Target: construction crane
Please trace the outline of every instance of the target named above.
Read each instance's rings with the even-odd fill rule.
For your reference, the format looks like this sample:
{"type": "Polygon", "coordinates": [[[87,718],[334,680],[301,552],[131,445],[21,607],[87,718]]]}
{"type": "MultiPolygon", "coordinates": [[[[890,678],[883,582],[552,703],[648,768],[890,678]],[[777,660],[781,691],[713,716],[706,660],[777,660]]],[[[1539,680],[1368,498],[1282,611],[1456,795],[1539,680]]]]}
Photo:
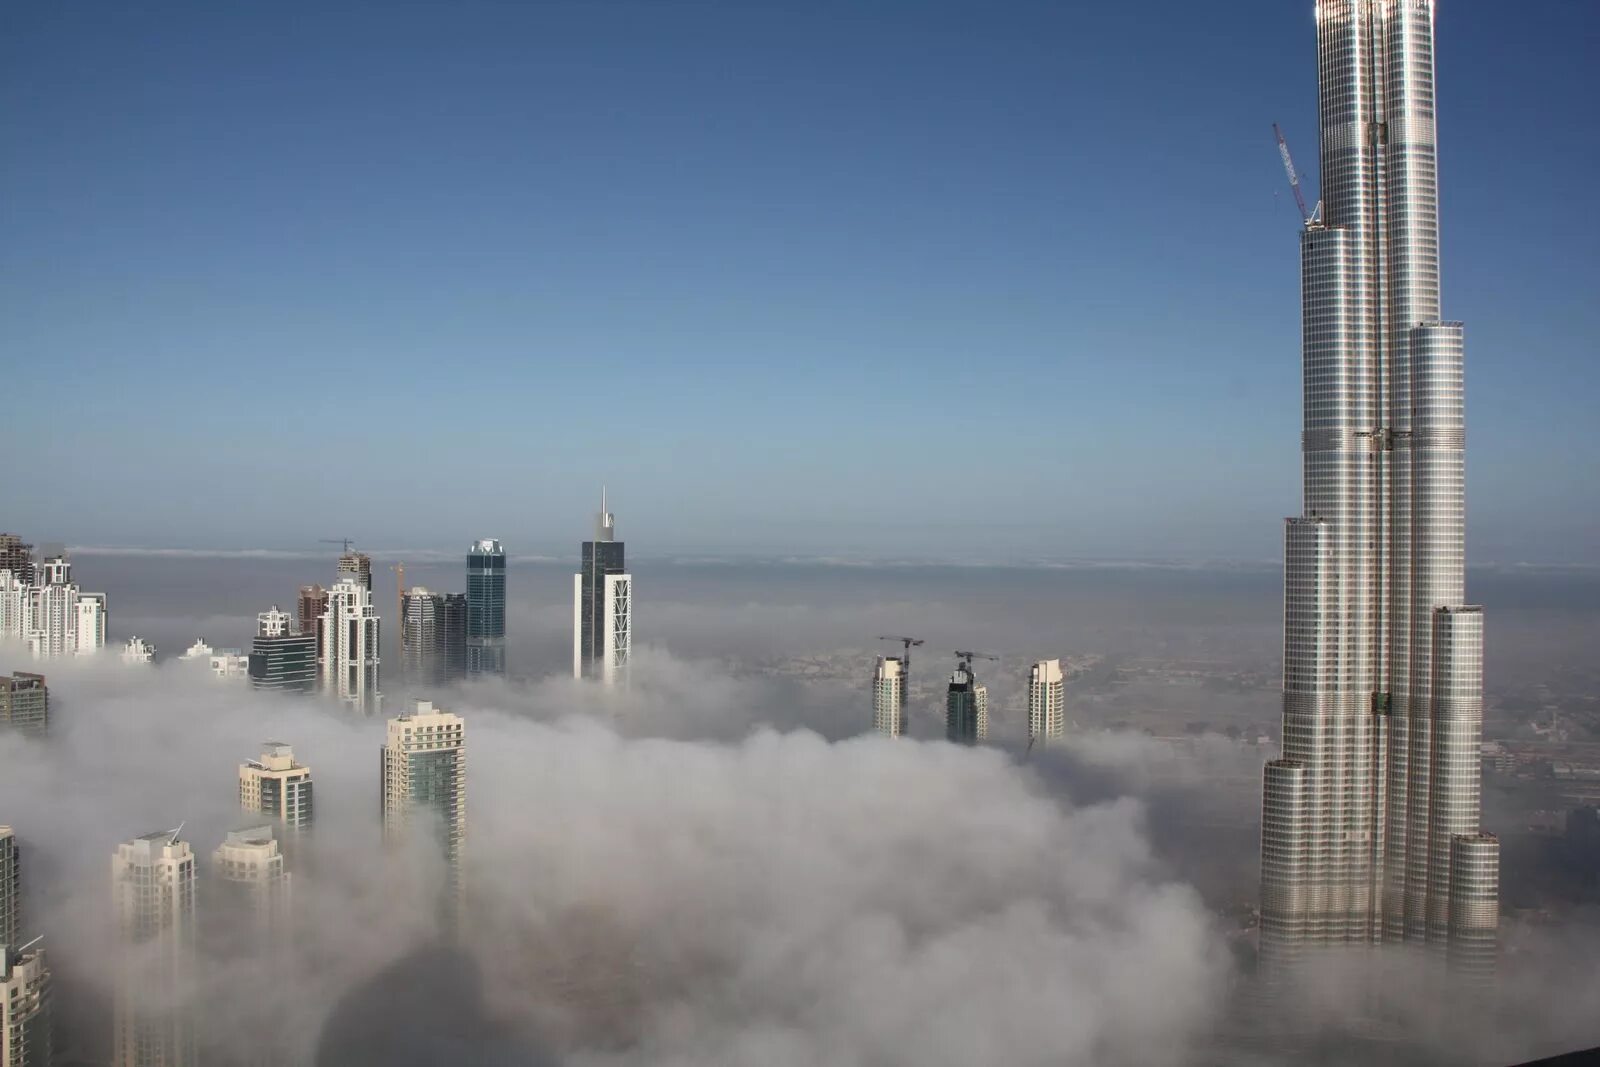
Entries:
{"type": "Polygon", "coordinates": [[[972,662],[975,658],[998,662],[1000,657],[990,654],[979,652],[957,650],[953,654],[962,660],[962,666],[968,673],[972,673],[972,662]]]}
{"type": "Polygon", "coordinates": [[[904,647],[904,654],[903,658],[906,670],[909,671],[910,653],[911,648],[923,645],[925,640],[897,635],[879,635],[878,640],[900,641],[904,647]]]}
{"type": "Polygon", "coordinates": [[[341,544],[344,553],[349,554],[354,539],[344,538],[338,539],[319,539],[319,543],[326,543],[341,544]]]}
{"type": "Polygon", "coordinates": [[[1280,154],[1303,222],[1307,225],[1320,220],[1322,205],[1320,199],[1314,210],[1308,210],[1301,187],[1298,173],[1295,167],[1285,138],[1278,124],[1274,123],[1273,128],[1280,154]]]}
{"type": "Polygon", "coordinates": [[[900,641],[904,647],[902,671],[904,691],[908,697],[910,693],[909,680],[910,650],[914,647],[923,645],[925,640],[899,635],[879,635],[878,640],[900,641]]]}

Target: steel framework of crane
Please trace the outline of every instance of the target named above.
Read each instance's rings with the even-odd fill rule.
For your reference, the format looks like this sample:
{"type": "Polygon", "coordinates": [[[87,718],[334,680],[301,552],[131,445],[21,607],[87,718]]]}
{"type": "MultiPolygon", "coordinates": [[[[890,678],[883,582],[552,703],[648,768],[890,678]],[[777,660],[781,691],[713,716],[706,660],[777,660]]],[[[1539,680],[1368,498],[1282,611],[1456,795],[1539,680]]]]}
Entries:
{"type": "Polygon", "coordinates": [[[1273,129],[1279,150],[1303,223],[1309,225],[1321,219],[1322,204],[1320,199],[1314,209],[1308,209],[1301,187],[1298,173],[1295,167],[1285,138],[1278,123],[1273,123],[1273,129]]]}

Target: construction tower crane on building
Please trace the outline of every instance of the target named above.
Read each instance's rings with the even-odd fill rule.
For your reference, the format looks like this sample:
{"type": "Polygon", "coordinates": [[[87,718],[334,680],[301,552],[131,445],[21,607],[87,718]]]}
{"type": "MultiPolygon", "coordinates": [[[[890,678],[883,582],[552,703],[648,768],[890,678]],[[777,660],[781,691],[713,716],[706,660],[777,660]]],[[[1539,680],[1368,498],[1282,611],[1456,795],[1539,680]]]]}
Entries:
{"type": "Polygon", "coordinates": [[[349,554],[351,547],[354,543],[354,539],[344,538],[326,538],[319,539],[319,543],[341,544],[343,553],[349,554]]]}
{"type": "Polygon", "coordinates": [[[952,653],[962,661],[962,666],[968,673],[972,673],[972,660],[977,659],[998,662],[1000,657],[995,655],[979,652],[958,650],[952,653]]]}
{"type": "Polygon", "coordinates": [[[879,635],[878,640],[900,641],[904,646],[903,663],[903,671],[905,676],[909,678],[910,648],[923,645],[925,640],[911,637],[896,635],[879,635]]]}
{"type": "Polygon", "coordinates": [[[1305,198],[1301,189],[1300,176],[1295,167],[1285,138],[1278,123],[1273,123],[1273,129],[1279,150],[1303,223],[1308,226],[1321,220],[1322,202],[1318,201],[1314,209],[1308,210],[1305,198]]]}

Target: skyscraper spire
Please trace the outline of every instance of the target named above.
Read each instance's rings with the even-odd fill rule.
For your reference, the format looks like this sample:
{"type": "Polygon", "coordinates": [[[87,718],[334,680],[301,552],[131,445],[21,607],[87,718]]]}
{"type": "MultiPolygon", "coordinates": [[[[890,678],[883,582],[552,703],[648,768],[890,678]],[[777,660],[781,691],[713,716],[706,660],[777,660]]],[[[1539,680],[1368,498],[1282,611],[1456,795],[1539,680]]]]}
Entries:
{"type": "Polygon", "coordinates": [[[596,541],[613,541],[615,537],[615,526],[614,517],[609,511],[607,506],[606,489],[603,483],[601,507],[596,520],[596,541]]]}
{"type": "Polygon", "coordinates": [[[1492,837],[1479,831],[1479,749],[1482,715],[1482,611],[1464,602],[1463,326],[1440,319],[1432,0],[1318,0],[1317,19],[1323,216],[1308,222],[1302,236],[1304,512],[1286,522],[1283,757],[1265,769],[1262,839],[1262,949],[1266,959],[1293,957],[1307,944],[1426,941],[1470,969],[1492,967],[1498,854],[1492,837]]]}

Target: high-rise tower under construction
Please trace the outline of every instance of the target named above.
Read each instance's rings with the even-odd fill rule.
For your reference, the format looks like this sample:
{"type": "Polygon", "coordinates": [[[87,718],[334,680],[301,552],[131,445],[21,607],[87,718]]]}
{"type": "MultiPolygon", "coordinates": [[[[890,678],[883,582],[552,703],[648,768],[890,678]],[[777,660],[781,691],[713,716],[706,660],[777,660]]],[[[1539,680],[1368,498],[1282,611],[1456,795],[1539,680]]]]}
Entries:
{"type": "Polygon", "coordinates": [[[1411,942],[1435,945],[1468,970],[1492,970],[1497,920],[1498,846],[1479,826],[1482,705],[1482,611],[1464,602],[1463,325],[1440,319],[1434,80],[1434,0],[1318,0],[1317,9],[1322,203],[1302,232],[1304,514],[1286,523],[1283,758],[1268,764],[1264,777],[1261,934],[1264,958],[1283,959],[1314,943],[1411,942]]]}

